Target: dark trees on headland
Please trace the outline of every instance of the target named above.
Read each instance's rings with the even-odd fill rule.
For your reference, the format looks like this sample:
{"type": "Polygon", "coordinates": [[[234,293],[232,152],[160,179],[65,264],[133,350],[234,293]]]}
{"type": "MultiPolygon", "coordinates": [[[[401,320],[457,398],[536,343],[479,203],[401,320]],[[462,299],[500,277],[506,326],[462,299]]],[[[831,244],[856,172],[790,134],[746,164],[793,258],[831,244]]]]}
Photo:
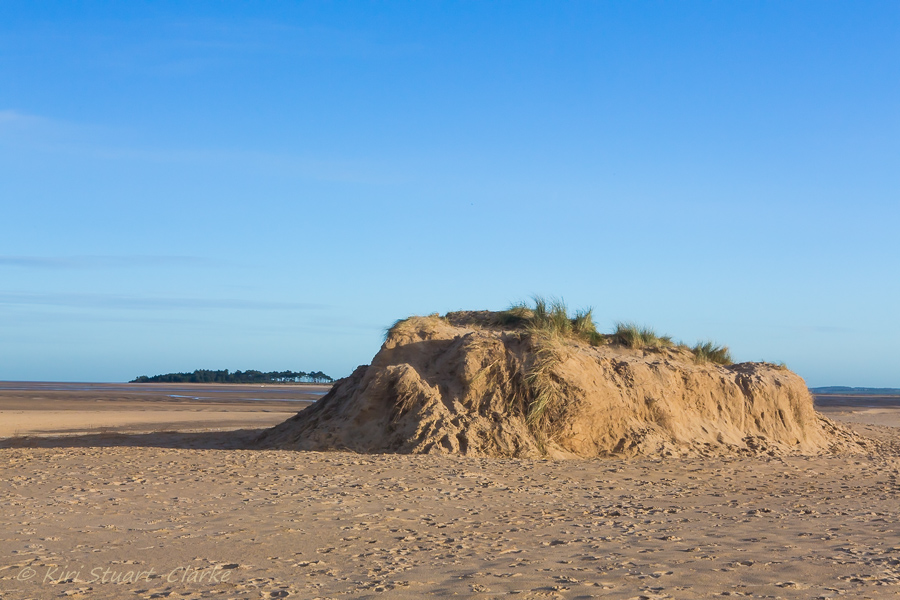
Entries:
{"type": "Polygon", "coordinates": [[[151,376],[140,376],[129,383],[283,383],[296,382],[329,383],[333,382],[332,378],[320,371],[306,372],[281,371],[263,372],[255,370],[229,372],[229,370],[210,370],[202,369],[187,373],[173,373],[151,376]]]}

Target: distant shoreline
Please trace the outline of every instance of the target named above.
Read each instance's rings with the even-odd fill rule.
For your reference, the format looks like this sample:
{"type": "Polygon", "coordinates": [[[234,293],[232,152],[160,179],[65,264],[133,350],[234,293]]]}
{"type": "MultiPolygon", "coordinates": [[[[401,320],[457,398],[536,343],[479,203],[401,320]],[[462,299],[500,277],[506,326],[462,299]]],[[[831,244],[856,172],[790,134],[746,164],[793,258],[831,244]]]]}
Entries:
{"type": "Polygon", "coordinates": [[[267,384],[213,384],[165,383],[143,384],[116,383],[0,382],[0,437],[136,434],[151,434],[165,438],[168,432],[224,432],[238,430],[261,430],[281,423],[326,395],[331,386],[310,384],[271,385],[267,384]]]}
{"type": "Polygon", "coordinates": [[[325,386],[330,387],[333,383],[297,382],[152,382],[141,382],[130,381],[122,383],[125,385],[175,385],[216,386],[220,385],[227,386],[277,386],[298,387],[302,386],[321,387],[325,386]]]}
{"type": "Polygon", "coordinates": [[[852,396],[900,396],[900,388],[880,388],[858,387],[834,386],[808,388],[813,395],[829,395],[852,396]]]}
{"type": "Polygon", "coordinates": [[[0,390],[25,389],[69,389],[74,387],[108,389],[119,385],[123,389],[135,389],[152,386],[171,386],[178,387],[189,386],[206,387],[210,388],[219,386],[232,387],[278,387],[299,388],[303,387],[329,389],[334,385],[330,383],[296,382],[258,382],[254,383],[196,382],[148,382],[144,383],[124,382],[67,381],[5,381],[0,381],[0,390]]]}

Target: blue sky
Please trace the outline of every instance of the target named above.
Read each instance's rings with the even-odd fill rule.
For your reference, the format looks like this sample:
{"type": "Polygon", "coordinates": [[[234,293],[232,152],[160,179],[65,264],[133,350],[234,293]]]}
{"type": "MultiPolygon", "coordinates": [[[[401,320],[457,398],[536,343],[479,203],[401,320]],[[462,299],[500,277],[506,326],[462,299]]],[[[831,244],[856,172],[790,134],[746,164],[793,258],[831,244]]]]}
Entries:
{"type": "Polygon", "coordinates": [[[814,385],[899,386],[900,197],[900,4],[893,2],[756,2],[52,3],[2,2],[0,17],[0,380],[120,381],[147,374],[203,368],[321,370],[337,378],[372,359],[387,325],[404,316],[461,309],[499,309],[535,294],[562,296],[572,308],[593,306],[598,324],[608,331],[616,320],[635,320],[690,343],[707,337],[730,345],[737,360],[784,361],[814,385]]]}

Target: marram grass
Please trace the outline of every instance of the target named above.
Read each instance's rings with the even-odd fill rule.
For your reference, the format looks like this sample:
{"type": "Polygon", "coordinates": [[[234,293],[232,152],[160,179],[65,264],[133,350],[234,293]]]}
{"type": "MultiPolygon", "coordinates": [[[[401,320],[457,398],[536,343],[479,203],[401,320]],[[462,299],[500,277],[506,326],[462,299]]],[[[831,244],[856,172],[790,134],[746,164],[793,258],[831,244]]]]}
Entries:
{"type": "Polygon", "coordinates": [[[545,431],[547,427],[547,413],[549,409],[561,403],[562,399],[558,389],[553,380],[552,371],[561,361],[552,341],[546,342],[538,346],[533,363],[525,375],[525,383],[529,389],[531,398],[527,408],[526,423],[535,431],[545,431]]]}
{"type": "Polygon", "coordinates": [[[657,335],[651,328],[644,326],[639,326],[632,322],[617,322],[615,331],[612,336],[615,342],[631,348],[639,349],[646,348],[663,348],[675,346],[671,337],[666,335],[657,335]]]}
{"type": "Polygon", "coordinates": [[[695,356],[695,360],[700,363],[711,362],[723,365],[730,365],[734,363],[728,347],[723,345],[719,345],[711,341],[705,342],[699,342],[690,349],[695,356]]]}
{"type": "Polygon", "coordinates": [[[524,303],[515,304],[500,314],[500,324],[522,326],[532,333],[543,334],[556,338],[572,338],[582,340],[594,345],[599,345],[605,342],[605,337],[598,332],[592,316],[592,309],[581,310],[576,312],[574,317],[570,317],[568,309],[563,301],[555,298],[548,300],[536,295],[533,299],[535,305],[531,307],[524,303]]]}

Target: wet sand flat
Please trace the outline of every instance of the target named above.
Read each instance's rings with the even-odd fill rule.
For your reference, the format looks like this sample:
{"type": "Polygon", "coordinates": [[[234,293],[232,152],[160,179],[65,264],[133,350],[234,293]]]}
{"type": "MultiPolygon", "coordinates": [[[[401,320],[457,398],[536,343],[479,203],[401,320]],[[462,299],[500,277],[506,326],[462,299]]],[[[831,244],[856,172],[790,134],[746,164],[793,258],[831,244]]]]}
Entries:
{"type": "MultiPolygon", "coordinates": [[[[888,451],[872,456],[774,457],[554,461],[246,450],[254,432],[209,432],[38,438],[6,442],[0,450],[0,558],[0,598],[411,598],[432,597],[497,598],[893,598],[900,596],[900,458],[888,451]]],[[[885,416],[845,407],[843,417],[831,407],[832,416],[857,428],[875,427],[884,441],[897,443],[898,429],[885,425],[885,416]]]]}
{"type": "Polygon", "coordinates": [[[161,431],[198,431],[269,427],[283,421],[323,395],[331,386],[299,385],[121,384],[0,382],[0,439],[12,436],[161,431]]]}
{"type": "Polygon", "coordinates": [[[815,397],[816,410],[825,416],[850,428],[860,434],[883,441],[893,447],[895,452],[900,453],[900,447],[896,435],[900,428],[900,397],[896,396],[848,395],[820,395],[815,397]]]}

